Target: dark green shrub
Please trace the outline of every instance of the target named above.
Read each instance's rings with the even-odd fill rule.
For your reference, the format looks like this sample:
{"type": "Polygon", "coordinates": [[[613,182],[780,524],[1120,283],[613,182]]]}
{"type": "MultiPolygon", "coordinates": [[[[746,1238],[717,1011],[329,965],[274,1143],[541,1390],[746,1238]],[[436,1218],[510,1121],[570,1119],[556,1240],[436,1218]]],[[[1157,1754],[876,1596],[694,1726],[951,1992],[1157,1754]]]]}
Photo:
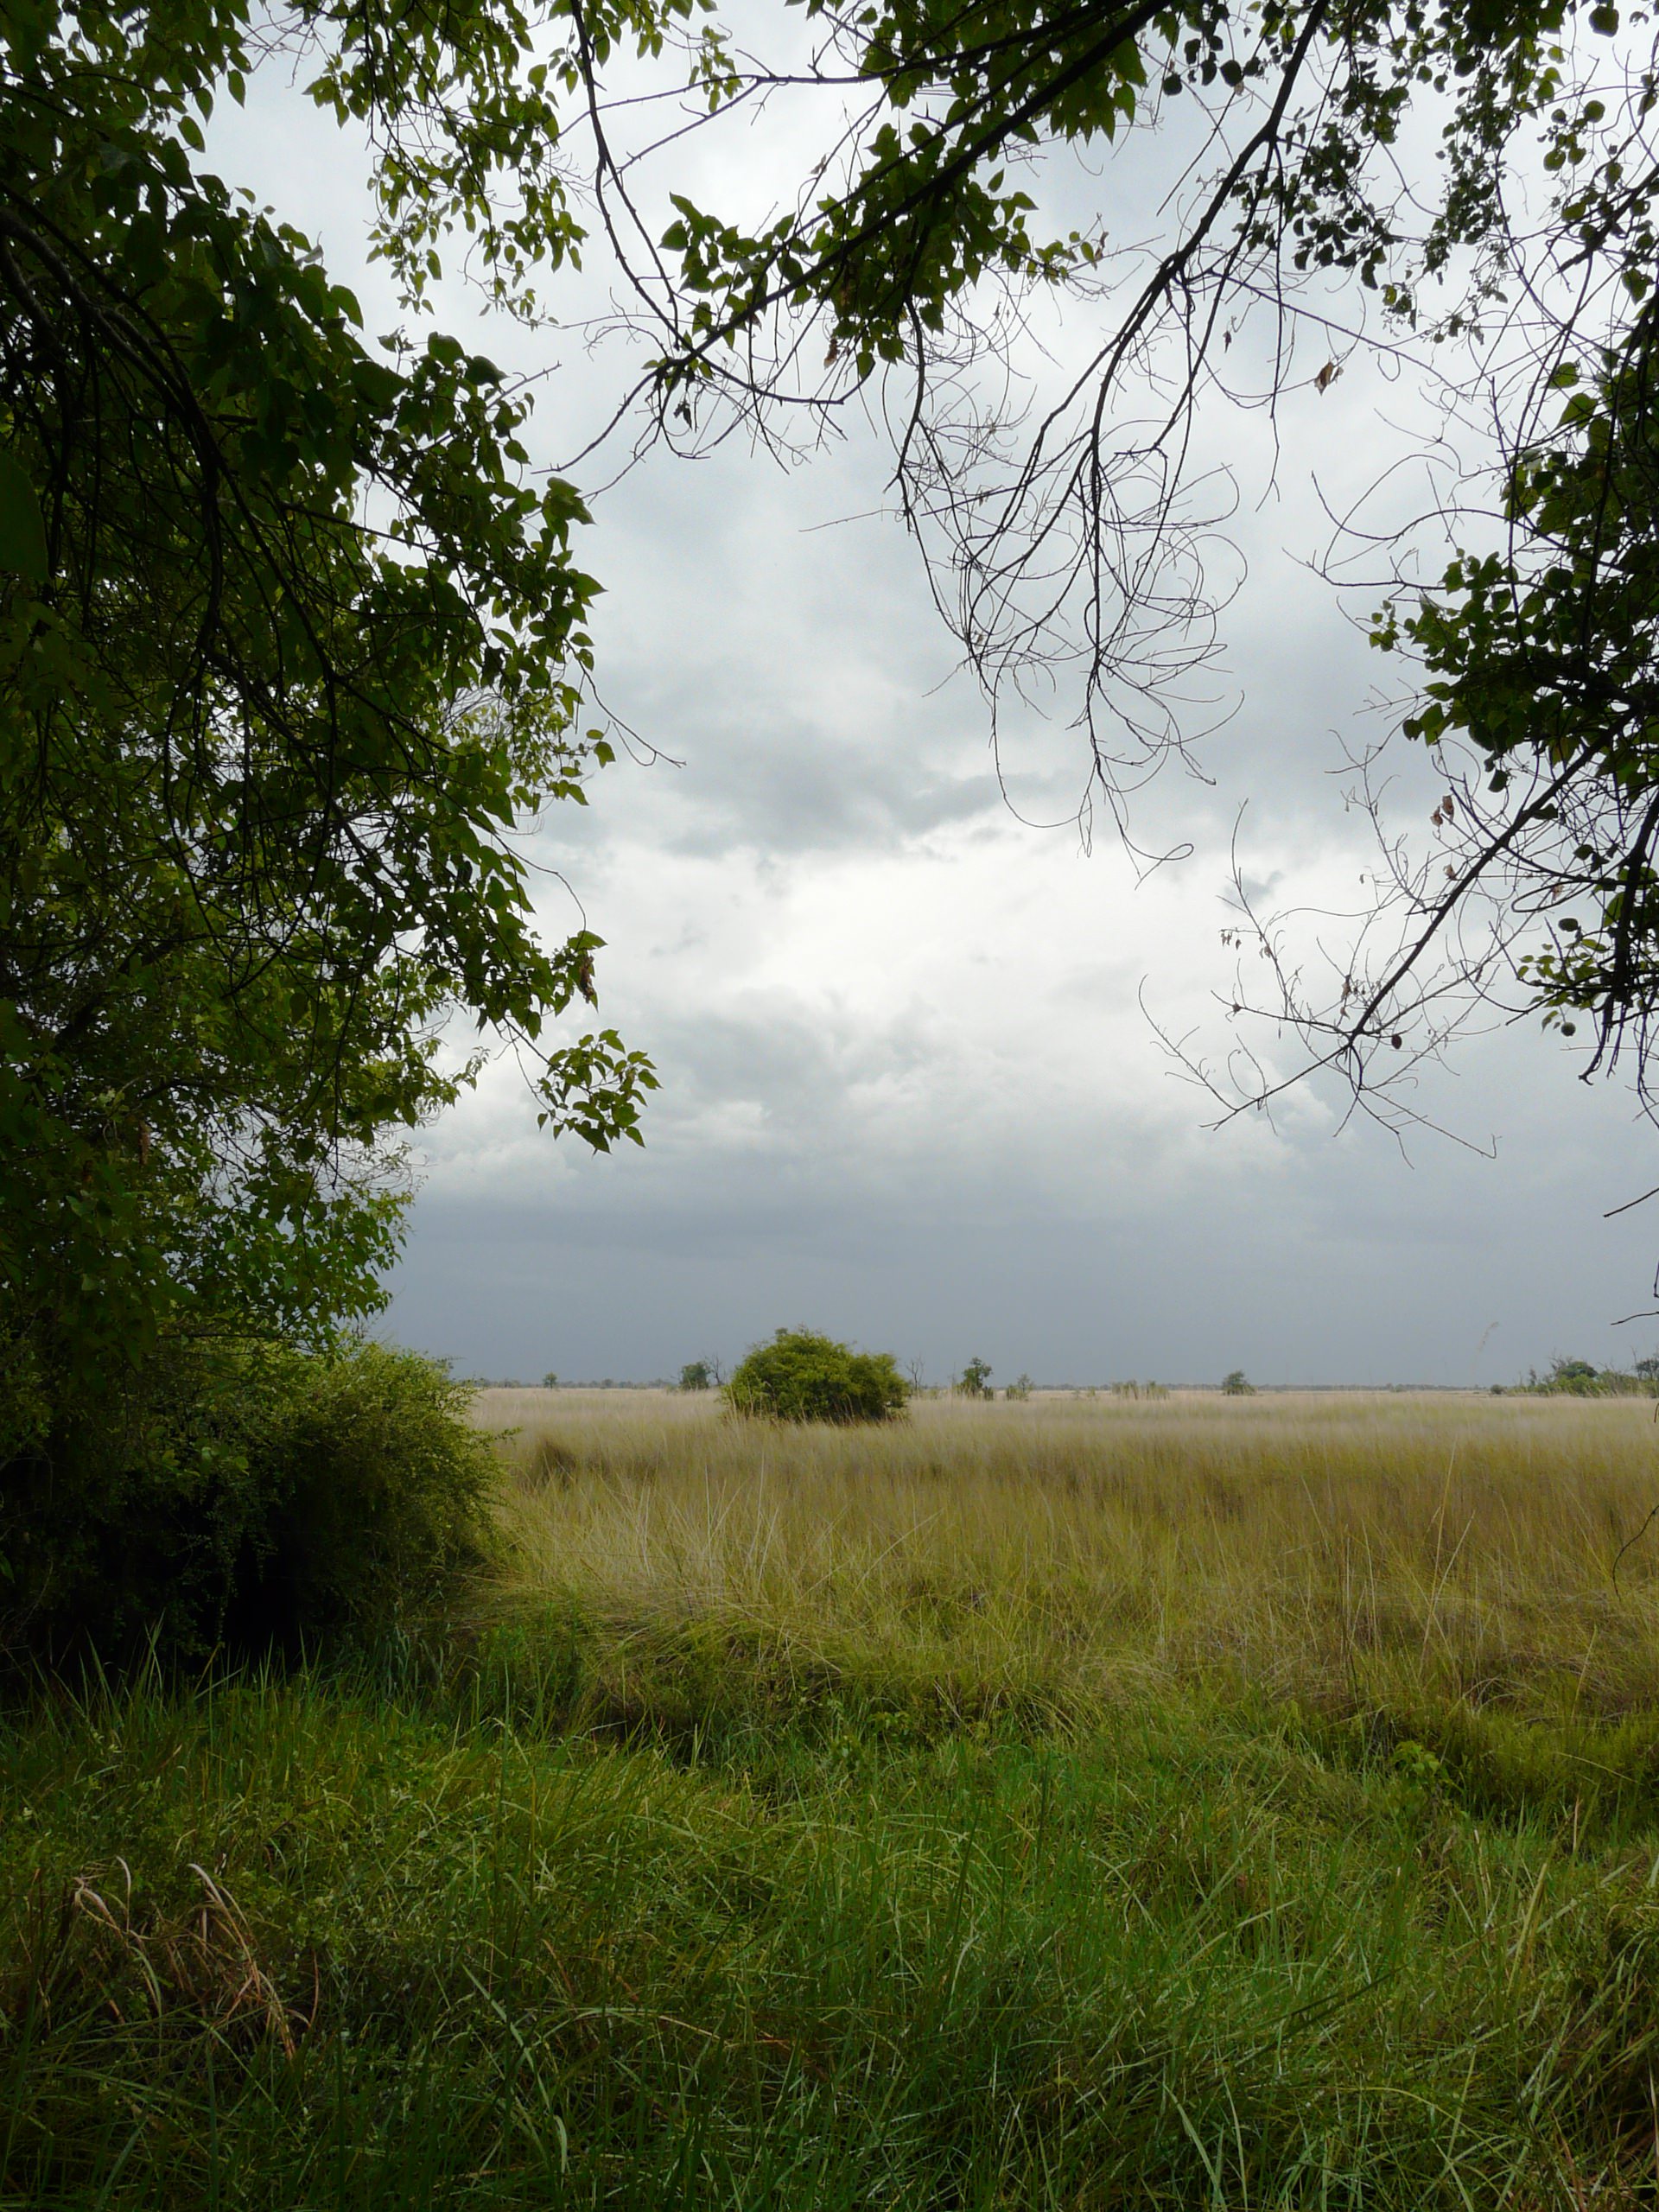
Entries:
{"type": "Polygon", "coordinates": [[[486,1440],[467,1419],[468,1391],[429,1359],[363,1342],[323,1355],[267,1344],[174,1347],[80,1416],[60,1409],[47,1433],[0,1465],[0,1650],[59,1656],[78,1649],[117,1659],[153,1644],[165,1655],[196,1658],[216,1649],[295,1651],[336,1639],[371,1643],[440,1604],[490,1552],[492,1461],[486,1440]]]}
{"type": "Polygon", "coordinates": [[[752,1348],[724,1388],[728,1403],[741,1414],[795,1421],[823,1421],[845,1424],[886,1420],[904,1409],[910,1389],[890,1353],[861,1353],[829,1338],[803,1330],[779,1330],[771,1343],[752,1348]]]}
{"type": "Polygon", "coordinates": [[[363,1343],[344,1355],[323,1360],[286,1352],[270,1378],[279,1417],[253,1459],[270,1510],[267,1550],[257,1566],[258,1582],[236,1593],[245,1607],[256,1599],[266,1618],[250,1624],[281,1642],[338,1633],[372,1642],[438,1606],[489,1556],[494,1543],[488,1500],[496,1473],[487,1441],[467,1417],[470,1392],[433,1360],[378,1344],[363,1343]]]}

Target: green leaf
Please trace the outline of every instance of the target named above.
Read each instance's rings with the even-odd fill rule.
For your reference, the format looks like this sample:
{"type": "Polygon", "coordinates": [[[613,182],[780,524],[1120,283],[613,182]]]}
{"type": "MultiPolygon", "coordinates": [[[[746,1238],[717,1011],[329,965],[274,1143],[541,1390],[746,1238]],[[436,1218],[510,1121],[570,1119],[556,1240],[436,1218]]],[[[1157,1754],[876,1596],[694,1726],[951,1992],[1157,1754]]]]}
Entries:
{"type": "Polygon", "coordinates": [[[19,574],[33,582],[45,583],[48,573],[46,535],[39,505],[28,475],[14,454],[0,450],[0,569],[19,574]]]}

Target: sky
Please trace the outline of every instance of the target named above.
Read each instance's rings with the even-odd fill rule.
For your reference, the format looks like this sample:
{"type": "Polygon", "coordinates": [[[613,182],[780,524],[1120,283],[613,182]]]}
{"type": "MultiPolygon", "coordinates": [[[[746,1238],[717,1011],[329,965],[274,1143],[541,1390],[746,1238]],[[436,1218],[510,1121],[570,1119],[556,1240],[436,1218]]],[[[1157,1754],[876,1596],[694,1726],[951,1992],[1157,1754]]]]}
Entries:
{"type": "MultiPolygon", "coordinates": [[[[1605,1218],[1658,1179],[1653,1131],[1618,1085],[1586,1086],[1569,1048],[1527,1025],[1467,1039],[1416,1095],[1431,1129],[1402,1144],[1312,1086],[1217,1128],[1215,1105],[1173,1065],[1159,1029],[1224,1061],[1235,957],[1222,944],[1234,848],[1271,903],[1352,904],[1370,856],[1366,824],[1344,805],[1344,747],[1384,734],[1376,654],[1314,563],[1338,510],[1410,436],[1409,397],[1356,362],[1325,393],[1293,393],[1277,421],[1217,408],[1199,455],[1234,472],[1240,590],[1224,616],[1215,696],[1231,715],[1200,747],[1206,779],[1171,772],[1137,804],[1136,832],[1192,855],[1143,878],[1109,833],[1086,851],[1065,815],[1082,765],[1065,718],[1013,717],[998,785],[984,702],[960,672],[913,546],[887,512],[891,451],[875,423],[787,467],[734,442],[696,462],[659,453],[595,499],[579,556],[605,588],[594,625],[602,698],[654,750],[600,775],[587,809],[557,809],[529,839],[550,935],[586,921],[601,933],[601,1017],[658,1064],[644,1147],[599,1158],[540,1135],[521,1072],[506,1058],[418,1141],[420,1185],[382,1331],[485,1377],[650,1380],[703,1357],[729,1364],[775,1327],[801,1324],[895,1354],[932,1382],[983,1357],[1000,1382],[1212,1381],[1240,1366],[1258,1383],[1501,1383],[1560,1354],[1624,1361],[1659,1346],[1659,1321],[1614,1325],[1651,1303],[1659,1205],[1605,1218]]],[[[215,121],[214,162],[321,242],[333,274],[360,289],[372,331],[396,319],[365,252],[361,156],[280,83],[256,79],[247,110],[215,121]]],[[[625,365],[569,334],[484,330],[496,357],[548,371],[535,424],[538,463],[569,453],[625,365]]],[[[1421,836],[1437,786],[1403,759],[1393,804],[1421,836]]],[[[728,156],[734,191],[772,155],[751,144],[728,156]]],[[[439,303],[452,327],[475,324],[476,304],[456,288],[439,303]]],[[[1049,333],[1060,362],[1086,328],[1049,333]]]]}

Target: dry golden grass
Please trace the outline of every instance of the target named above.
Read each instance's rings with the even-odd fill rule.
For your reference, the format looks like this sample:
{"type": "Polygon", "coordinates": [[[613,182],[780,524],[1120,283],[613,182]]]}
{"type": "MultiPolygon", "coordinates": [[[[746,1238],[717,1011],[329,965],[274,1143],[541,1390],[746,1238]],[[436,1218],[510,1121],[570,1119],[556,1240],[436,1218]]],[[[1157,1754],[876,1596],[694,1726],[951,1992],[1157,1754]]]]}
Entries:
{"type": "Polygon", "coordinates": [[[1613,1565],[1659,1497],[1659,1437],[1651,1402],[1351,1393],[1129,1402],[1044,1395],[1023,1404],[925,1401],[887,1430],[785,1429],[732,1420],[715,1399],[659,1392],[483,1392],[478,1418],[504,1434],[508,1522],[518,1545],[515,1602],[556,1597],[601,1624],[625,1661],[630,1641],[693,1628],[755,1640],[788,1660],[902,1684],[943,1681],[975,1703],[1032,1696],[1069,1708],[1184,1682],[1340,1702],[1413,1694],[1548,1717],[1611,1718],[1659,1700],[1659,1522],[1613,1565]]]}

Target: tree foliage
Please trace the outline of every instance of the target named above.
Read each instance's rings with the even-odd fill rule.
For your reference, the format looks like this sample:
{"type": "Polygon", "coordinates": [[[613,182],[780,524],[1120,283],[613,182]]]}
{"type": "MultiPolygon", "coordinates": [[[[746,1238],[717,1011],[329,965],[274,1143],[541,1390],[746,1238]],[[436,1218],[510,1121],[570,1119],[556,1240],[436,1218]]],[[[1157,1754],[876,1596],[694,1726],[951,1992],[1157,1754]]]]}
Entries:
{"type": "Polygon", "coordinates": [[[572,551],[584,508],[569,483],[531,480],[523,435],[530,400],[493,365],[438,328],[370,342],[358,307],[302,235],[206,169],[202,123],[261,66],[305,65],[316,100],[372,138],[381,211],[378,243],[416,314],[456,232],[501,302],[529,310],[528,272],[570,252],[577,238],[556,171],[556,127],[523,16],[486,6],[434,14],[304,4],[257,16],[243,0],[18,0],[0,20],[0,1354],[9,1382],[0,1457],[39,1438],[54,1374],[93,1389],[177,1330],[313,1332],[374,1306],[401,1211],[393,1139],[453,1097],[477,1062],[439,1049],[444,1025],[467,1016],[531,1055],[542,1121],[603,1148],[637,1130],[650,1065],[608,1030],[556,1043],[554,1019],[594,993],[594,933],[542,944],[513,826],[550,800],[575,800],[610,747],[582,719],[591,582],[572,551]]]}
{"type": "Polygon", "coordinates": [[[1516,452],[1507,479],[1509,540],[1503,550],[1459,556],[1402,624],[1429,674],[1425,701],[1406,727],[1433,748],[1462,733],[1484,774],[1484,793],[1464,791],[1468,822],[1459,872],[1502,862],[1544,925],[1521,956],[1520,970],[1549,1020],[1572,1036],[1576,1015],[1588,1015],[1595,1036],[1592,1066],[1612,1060],[1633,1030],[1638,1076],[1646,1070],[1659,995],[1659,768],[1653,741],[1659,727],[1659,429],[1656,313],[1647,299],[1627,330],[1584,368],[1569,353],[1554,367],[1550,386],[1565,396],[1557,423],[1516,452]],[[1518,779],[1523,797],[1504,804],[1518,779]]]}

